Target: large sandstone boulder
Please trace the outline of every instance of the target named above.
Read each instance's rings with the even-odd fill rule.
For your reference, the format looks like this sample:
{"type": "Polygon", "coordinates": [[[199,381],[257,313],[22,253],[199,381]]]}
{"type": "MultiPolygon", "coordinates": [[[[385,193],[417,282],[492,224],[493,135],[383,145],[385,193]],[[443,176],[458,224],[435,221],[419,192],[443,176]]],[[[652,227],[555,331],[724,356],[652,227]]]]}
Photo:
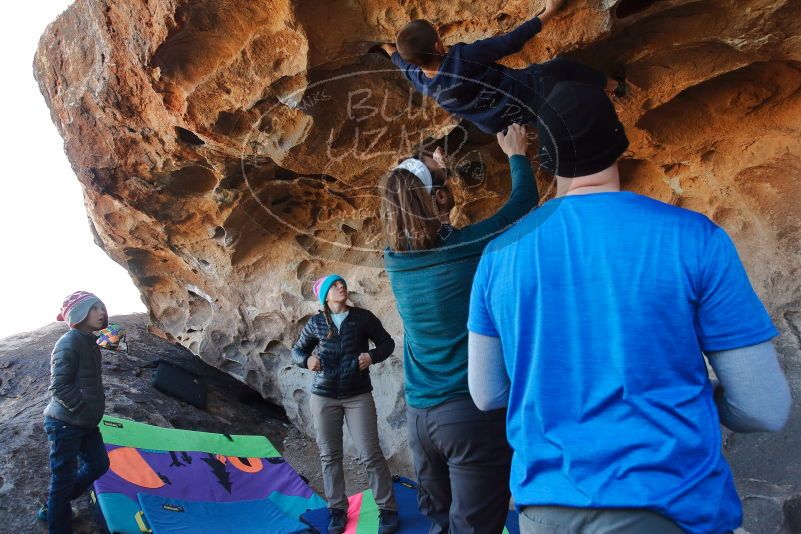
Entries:
{"type": "MultiPolygon", "coordinates": [[[[446,43],[482,38],[510,29],[533,14],[539,2],[366,0],[358,2],[291,2],[287,0],[158,0],[149,2],[78,0],[43,35],[34,63],[35,74],[85,194],[85,204],[98,245],[130,272],[150,311],[152,321],[164,335],[283,405],[297,425],[309,432],[308,373],[290,366],[289,349],[304,321],[317,310],[310,283],[325,272],[338,272],[348,279],[354,303],[374,310],[400,343],[402,331],[381,259],[382,244],[375,191],[378,177],[420,140],[447,138],[453,157],[472,172],[456,193],[462,201],[454,216],[460,225],[481,218],[499,206],[508,190],[507,168],[493,139],[470,131],[413,91],[382,55],[367,52],[376,41],[390,40],[410,18],[427,17],[439,27],[446,43]]],[[[790,0],[624,0],[568,1],[562,14],[508,63],[517,67],[565,52],[601,69],[625,63],[633,94],[618,106],[632,144],[622,164],[626,188],[706,213],[732,234],[757,289],[783,334],[778,342],[786,369],[799,397],[801,326],[801,223],[801,4],[790,0]]],[[[739,475],[801,490],[801,463],[781,461],[801,445],[797,406],[789,429],[778,437],[740,436],[726,444],[739,475]]],[[[400,348],[391,359],[373,370],[383,447],[395,464],[406,465],[400,348]]]]}

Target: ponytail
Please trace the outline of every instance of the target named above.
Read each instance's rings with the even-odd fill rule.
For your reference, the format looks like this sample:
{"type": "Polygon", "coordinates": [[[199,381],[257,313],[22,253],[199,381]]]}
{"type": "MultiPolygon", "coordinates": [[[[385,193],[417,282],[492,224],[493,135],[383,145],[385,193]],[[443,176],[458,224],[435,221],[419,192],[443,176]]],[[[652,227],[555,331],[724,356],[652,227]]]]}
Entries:
{"type": "Polygon", "coordinates": [[[334,333],[333,328],[333,324],[332,320],[330,316],[330,310],[327,303],[325,303],[322,312],[324,315],[326,322],[328,326],[328,332],[326,337],[329,338],[333,337],[334,333]]]}

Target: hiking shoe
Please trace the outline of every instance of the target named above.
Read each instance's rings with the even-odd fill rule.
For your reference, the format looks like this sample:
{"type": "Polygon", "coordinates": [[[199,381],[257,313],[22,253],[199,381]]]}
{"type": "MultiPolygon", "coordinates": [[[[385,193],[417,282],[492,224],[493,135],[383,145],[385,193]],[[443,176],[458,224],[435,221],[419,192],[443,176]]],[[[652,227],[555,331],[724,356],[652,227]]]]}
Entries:
{"type": "MultiPolygon", "coordinates": [[[[48,520],[48,508],[46,504],[45,504],[37,511],[36,516],[38,520],[46,523],[48,520]]],[[[75,511],[70,507],[70,512],[71,518],[75,518],[75,511]]]]}
{"type": "Polygon", "coordinates": [[[399,517],[397,511],[389,510],[382,510],[380,512],[380,518],[378,534],[393,534],[399,529],[399,517]]]}
{"type": "Polygon", "coordinates": [[[611,79],[616,81],[617,85],[612,92],[612,96],[616,98],[624,98],[628,93],[628,87],[626,77],[625,65],[617,65],[610,77],[611,79]]]}
{"type": "Polygon", "coordinates": [[[613,80],[620,82],[625,82],[626,78],[626,70],[624,65],[620,64],[614,67],[614,69],[610,76],[613,80]]]}
{"type": "Polygon", "coordinates": [[[628,93],[628,87],[625,81],[619,81],[616,87],[613,91],[613,96],[619,99],[624,98],[628,93]]]}
{"type": "Polygon", "coordinates": [[[330,519],[328,527],[328,534],[342,534],[344,531],[346,526],[347,516],[345,511],[340,509],[330,509],[330,519]]]}

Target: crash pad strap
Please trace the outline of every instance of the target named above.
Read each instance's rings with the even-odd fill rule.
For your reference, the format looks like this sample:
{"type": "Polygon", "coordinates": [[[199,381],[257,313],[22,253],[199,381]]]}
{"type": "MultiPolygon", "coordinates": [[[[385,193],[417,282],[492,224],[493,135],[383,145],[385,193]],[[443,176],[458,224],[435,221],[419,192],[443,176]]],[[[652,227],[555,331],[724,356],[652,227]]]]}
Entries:
{"type": "Polygon", "coordinates": [[[99,426],[105,443],[115,445],[163,451],[193,451],[237,457],[265,458],[280,457],[280,453],[266,437],[251,435],[227,435],[186,430],[164,428],[106,415],[102,420],[99,426]]]}

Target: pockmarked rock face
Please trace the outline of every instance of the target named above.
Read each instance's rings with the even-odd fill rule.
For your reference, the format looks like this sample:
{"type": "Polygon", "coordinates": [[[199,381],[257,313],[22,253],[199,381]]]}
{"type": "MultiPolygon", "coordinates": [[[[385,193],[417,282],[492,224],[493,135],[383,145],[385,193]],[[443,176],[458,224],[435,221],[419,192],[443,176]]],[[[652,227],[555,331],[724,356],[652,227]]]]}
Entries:
{"type": "MultiPolygon", "coordinates": [[[[468,224],[498,209],[509,190],[508,165],[494,141],[444,113],[428,98],[415,93],[386,57],[374,52],[374,43],[393,40],[398,29],[411,19],[425,17],[437,25],[446,44],[478,39],[510,30],[539,10],[539,2],[402,2],[391,0],[352,2],[291,2],[287,0],[160,0],[151,2],[79,0],[46,29],[34,60],[34,72],[83,189],[87,211],[98,245],[129,271],[162,334],[283,405],[296,424],[310,432],[308,372],[290,366],[289,349],[304,322],[319,309],[310,285],[320,275],[336,271],[348,280],[353,302],[378,314],[399,345],[393,358],[372,370],[384,449],[393,462],[406,463],[401,355],[402,329],[382,264],[377,184],[380,176],[425,140],[443,140],[466,178],[456,186],[456,224],[468,224]]],[[[801,336],[801,222],[801,4],[792,0],[571,1],[543,32],[505,62],[517,68],[565,53],[606,71],[625,63],[631,95],[616,105],[632,144],[621,165],[626,188],[707,214],[732,234],[755,286],[782,332],[778,345],[798,398],[801,336]]],[[[778,484],[801,484],[801,465],[779,471],[770,458],[801,442],[797,411],[783,439],[739,437],[729,446],[733,462],[759,447],[770,452],[740,463],[751,479],[770,471],[778,484]]],[[[540,176],[540,190],[552,195],[550,181],[540,176]]]]}

